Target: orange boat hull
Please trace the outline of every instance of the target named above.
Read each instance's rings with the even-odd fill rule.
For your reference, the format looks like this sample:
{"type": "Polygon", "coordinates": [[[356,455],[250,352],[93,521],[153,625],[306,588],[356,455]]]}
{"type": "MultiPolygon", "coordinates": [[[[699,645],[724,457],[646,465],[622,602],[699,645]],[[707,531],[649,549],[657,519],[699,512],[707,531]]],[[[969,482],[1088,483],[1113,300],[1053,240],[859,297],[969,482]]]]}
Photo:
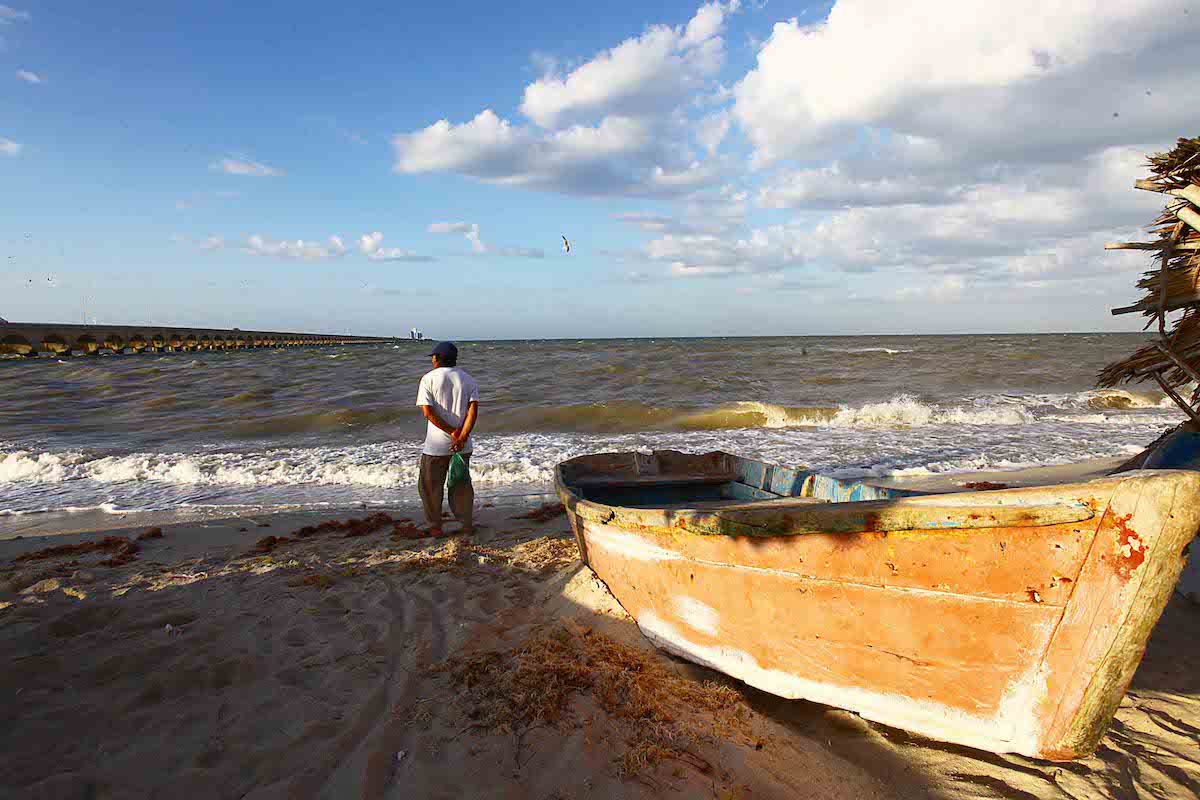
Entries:
{"type": "Polygon", "coordinates": [[[674,504],[660,509],[599,504],[560,473],[559,486],[585,560],[656,646],[777,695],[811,700],[855,711],[866,718],[934,738],[992,751],[1063,761],[1091,754],[1108,726],[1183,565],[1183,551],[1200,526],[1200,473],[1164,469],[1076,485],[827,503],[801,497],[745,503],[674,504]]]}

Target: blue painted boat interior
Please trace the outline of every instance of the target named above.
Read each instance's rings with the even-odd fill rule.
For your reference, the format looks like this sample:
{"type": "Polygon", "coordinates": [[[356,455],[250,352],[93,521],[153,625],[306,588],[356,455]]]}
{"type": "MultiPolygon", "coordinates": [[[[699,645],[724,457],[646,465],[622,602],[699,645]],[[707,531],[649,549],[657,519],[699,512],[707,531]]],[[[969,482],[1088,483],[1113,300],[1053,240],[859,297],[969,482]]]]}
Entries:
{"type": "MultiPolygon", "coordinates": [[[[835,503],[881,500],[938,493],[879,486],[857,479],[832,477],[804,469],[771,464],[730,456],[733,471],[713,473],[706,470],[695,474],[672,474],[669,470],[660,477],[653,474],[637,476],[636,468],[627,482],[607,480],[600,483],[582,482],[575,487],[587,500],[607,505],[646,508],[672,506],[716,507],[734,503],[791,498],[809,498],[835,503]]],[[[1145,469],[1185,469],[1200,470],[1200,433],[1177,431],[1168,437],[1147,456],[1141,467],[1145,469]]]]}
{"type": "Polygon", "coordinates": [[[836,503],[886,499],[927,494],[923,492],[876,486],[856,479],[839,479],[802,469],[773,465],[746,459],[736,459],[736,480],[702,480],[681,476],[675,481],[666,476],[661,482],[582,487],[585,499],[607,505],[629,507],[677,506],[697,503],[706,505],[732,501],[753,501],[800,497],[813,498],[836,503]]]}

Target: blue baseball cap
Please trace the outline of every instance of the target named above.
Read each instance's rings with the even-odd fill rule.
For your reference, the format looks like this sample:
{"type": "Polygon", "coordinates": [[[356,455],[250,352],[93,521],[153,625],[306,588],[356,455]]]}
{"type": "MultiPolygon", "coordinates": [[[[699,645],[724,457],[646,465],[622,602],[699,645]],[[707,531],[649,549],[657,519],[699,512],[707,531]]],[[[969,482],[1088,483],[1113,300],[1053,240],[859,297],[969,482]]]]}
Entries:
{"type": "Polygon", "coordinates": [[[456,346],[451,342],[446,341],[437,343],[429,354],[431,356],[452,357],[456,358],[458,351],[456,346]]]}

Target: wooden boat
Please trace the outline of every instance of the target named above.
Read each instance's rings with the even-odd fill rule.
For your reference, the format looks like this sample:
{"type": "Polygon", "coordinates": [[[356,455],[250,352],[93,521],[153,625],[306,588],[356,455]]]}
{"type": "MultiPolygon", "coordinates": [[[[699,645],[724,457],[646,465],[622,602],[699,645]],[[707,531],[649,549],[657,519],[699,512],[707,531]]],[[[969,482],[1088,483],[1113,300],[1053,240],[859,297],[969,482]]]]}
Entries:
{"type": "Polygon", "coordinates": [[[1139,470],[1075,485],[922,494],[757,462],[720,452],[698,455],[662,451],[581,456],[558,465],[555,486],[566,507],[583,558],[657,647],[782,697],[806,699],[851,710],[869,719],[950,743],[1053,760],[1073,759],[1093,753],[1112,718],[1183,566],[1183,551],[1200,527],[1200,473],[1187,470],[1139,470]]]}

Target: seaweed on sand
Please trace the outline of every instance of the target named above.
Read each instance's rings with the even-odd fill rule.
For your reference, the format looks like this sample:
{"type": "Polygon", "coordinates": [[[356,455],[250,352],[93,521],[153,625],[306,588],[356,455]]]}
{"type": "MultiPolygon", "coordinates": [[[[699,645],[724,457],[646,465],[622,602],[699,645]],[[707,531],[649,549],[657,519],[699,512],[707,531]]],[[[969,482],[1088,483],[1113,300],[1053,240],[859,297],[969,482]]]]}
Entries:
{"type": "Polygon", "coordinates": [[[698,745],[749,734],[750,710],[739,692],[715,681],[697,682],[673,673],[656,654],[621,644],[606,636],[577,626],[554,625],[536,627],[522,644],[508,651],[487,651],[459,656],[441,667],[460,690],[459,705],[476,727],[496,733],[520,733],[540,725],[574,726],[580,724],[570,715],[572,698],[588,694],[621,735],[627,747],[618,760],[621,775],[637,775],[668,759],[681,761],[706,771],[710,765],[697,751],[698,745]]]}
{"type": "Polygon", "coordinates": [[[296,578],[288,582],[288,585],[294,587],[303,587],[312,586],[322,590],[326,589],[333,585],[335,581],[331,576],[318,573],[312,573],[310,574],[296,578]]]}
{"type": "Polygon", "coordinates": [[[254,547],[248,552],[249,554],[262,555],[269,554],[281,545],[297,542],[299,540],[292,538],[268,535],[257,540],[254,547]]]}
{"type": "Polygon", "coordinates": [[[545,504],[523,514],[516,515],[511,519],[527,519],[542,523],[546,522],[565,513],[566,509],[562,502],[545,504]]]}
{"type": "Polygon", "coordinates": [[[417,526],[411,519],[406,518],[402,518],[394,522],[391,537],[396,540],[401,539],[411,539],[430,538],[430,533],[426,530],[424,530],[417,526]]]}
{"type": "Polygon", "coordinates": [[[393,525],[394,521],[391,516],[383,512],[377,512],[362,518],[356,518],[343,521],[328,521],[315,526],[306,526],[292,532],[297,538],[302,539],[333,532],[343,532],[344,538],[350,538],[368,535],[388,526],[393,525]]]}
{"type": "Polygon", "coordinates": [[[111,567],[126,564],[136,559],[139,546],[133,541],[125,537],[115,536],[107,536],[99,540],[82,542],[77,544],[55,546],[17,556],[13,562],[23,562],[62,557],[82,555],[97,552],[105,552],[113,554],[108,558],[98,562],[97,566],[111,567]]]}
{"type": "Polygon", "coordinates": [[[377,512],[362,518],[354,518],[343,521],[330,521],[311,526],[305,526],[293,531],[291,537],[270,535],[260,538],[248,554],[261,555],[270,553],[278,547],[295,543],[302,540],[335,532],[341,532],[344,538],[353,538],[369,535],[394,524],[393,517],[383,512],[377,512]]]}
{"type": "Polygon", "coordinates": [[[574,538],[547,537],[532,540],[514,549],[514,562],[526,565],[539,572],[547,572],[556,570],[574,563],[578,556],[578,550],[574,538]]]}

